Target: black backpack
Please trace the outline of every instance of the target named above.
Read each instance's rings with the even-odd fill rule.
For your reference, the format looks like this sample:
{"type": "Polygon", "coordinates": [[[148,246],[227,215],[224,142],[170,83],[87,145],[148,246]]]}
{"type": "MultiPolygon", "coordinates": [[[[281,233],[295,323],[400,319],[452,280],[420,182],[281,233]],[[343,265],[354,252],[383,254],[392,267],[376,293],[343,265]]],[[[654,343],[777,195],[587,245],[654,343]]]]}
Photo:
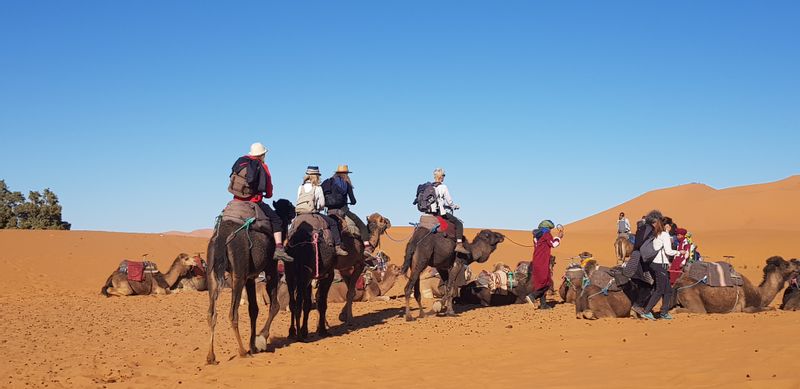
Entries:
{"type": "Polygon", "coordinates": [[[339,187],[334,184],[333,178],[328,178],[321,183],[321,187],[323,191],[325,202],[326,207],[336,209],[346,206],[346,193],[342,193],[339,187]]]}
{"type": "Polygon", "coordinates": [[[431,212],[436,209],[431,207],[433,204],[437,204],[437,198],[435,189],[436,185],[430,182],[428,182],[418,185],[415,199],[412,204],[415,204],[420,212],[427,213],[431,212]]]}

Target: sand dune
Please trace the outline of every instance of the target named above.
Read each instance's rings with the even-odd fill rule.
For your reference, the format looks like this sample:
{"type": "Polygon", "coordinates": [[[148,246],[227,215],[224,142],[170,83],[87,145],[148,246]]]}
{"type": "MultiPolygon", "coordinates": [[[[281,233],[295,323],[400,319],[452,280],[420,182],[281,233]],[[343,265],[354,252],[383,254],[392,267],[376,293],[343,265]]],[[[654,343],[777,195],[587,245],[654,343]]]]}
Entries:
{"type": "MultiPolygon", "coordinates": [[[[275,351],[248,358],[235,358],[235,343],[224,313],[217,328],[219,366],[204,366],[208,335],[206,327],[207,294],[187,293],[156,297],[103,298],[99,287],[122,259],[137,259],[146,253],[164,269],[179,252],[205,252],[206,237],[77,231],[0,231],[0,318],[4,324],[0,329],[0,387],[224,387],[261,386],[334,387],[371,386],[500,387],[611,387],[670,386],[800,387],[800,373],[795,362],[800,358],[795,336],[800,320],[800,312],[777,312],[707,316],[678,314],[672,322],[645,322],[629,319],[590,322],[575,319],[572,305],[560,305],[552,312],[540,312],[523,305],[495,308],[468,308],[455,318],[429,318],[408,324],[399,316],[402,301],[357,304],[355,313],[359,317],[353,327],[344,327],[337,319],[340,304],[333,304],[328,313],[334,337],[301,344],[287,342],[288,315],[280,315],[272,330],[275,351]]],[[[795,239],[800,229],[800,176],[773,183],[718,190],[696,184],[654,191],[568,226],[564,245],[556,250],[559,269],[582,250],[592,251],[601,262],[613,264],[614,220],[619,209],[636,216],[657,207],[694,232],[703,253],[716,258],[735,254],[734,264],[756,283],[761,279],[760,268],[768,255],[799,256],[795,239]]],[[[473,267],[477,270],[500,261],[512,264],[531,257],[531,249],[516,244],[531,245],[530,231],[501,231],[511,239],[503,243],[487,264],[473,267]]],[[[410,228],[394,227],[384,239],[381,247],[399,263],[410,228]]],[[[220,300],[223,313],[230,307],[230,292],[225,292],[220,300]]],[[[247,334],[247,312],[241,309],[240,328],[247,334]]],[[[468,237],[478,230],[467,229],[468,237]]]]}

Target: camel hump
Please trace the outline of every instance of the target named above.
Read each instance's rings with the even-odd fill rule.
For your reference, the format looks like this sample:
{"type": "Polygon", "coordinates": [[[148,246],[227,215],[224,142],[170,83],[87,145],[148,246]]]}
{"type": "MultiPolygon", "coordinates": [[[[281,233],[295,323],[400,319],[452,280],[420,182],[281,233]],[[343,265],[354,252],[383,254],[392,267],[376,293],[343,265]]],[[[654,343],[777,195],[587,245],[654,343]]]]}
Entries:
{"type": "Polygon", "coordinates": [[[451,225],[442,217],[438,215],[424,214],[420,216],[418,227],[420,228],[424,228],[430,231],[435,234],[440,233],[447,237],[454,239],[456,238],[454,228],[451,228],[451,225]]]}

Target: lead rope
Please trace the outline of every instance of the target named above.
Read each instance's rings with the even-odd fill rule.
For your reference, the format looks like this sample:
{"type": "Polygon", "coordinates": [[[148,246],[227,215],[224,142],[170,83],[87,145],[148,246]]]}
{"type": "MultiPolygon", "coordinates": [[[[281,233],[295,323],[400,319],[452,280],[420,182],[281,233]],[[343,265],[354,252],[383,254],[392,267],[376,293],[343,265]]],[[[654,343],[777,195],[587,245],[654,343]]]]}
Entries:
{"type": "Polygon", "coordinates": [[[513,240],[507,236],[504,236],[504,239],[510,241],[511,243],[521,247],[525,247],[530,248],[534,247],[534,245],[526,245],[518,243],[513,240]]]}

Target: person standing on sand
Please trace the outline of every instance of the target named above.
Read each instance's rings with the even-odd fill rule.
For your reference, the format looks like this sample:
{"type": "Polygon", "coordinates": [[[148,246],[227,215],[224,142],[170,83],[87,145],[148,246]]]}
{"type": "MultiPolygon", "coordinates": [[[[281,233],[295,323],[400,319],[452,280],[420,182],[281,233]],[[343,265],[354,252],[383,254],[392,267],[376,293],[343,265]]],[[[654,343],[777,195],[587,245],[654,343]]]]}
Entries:
{"type": "Polygon", "coordinates": [[[672,239],[670,235],[670,231],[672,227],[671,219],[665,218],[656,220],[653,224],[655,238],[652,242],[653,248],[656,252],[655,258],[648,265],[650,273],[652,274],[655,282],[655,289],[651,295],[648,303],[644,309],[644,313],[641,317],[651,320],[655,320],[652,311],[660,298],[662,300],[660,318],[666,320],[673,319],[669,312],[672,295],[672,288],[670,282],[669,270],[670,264],[669,257],[683,254],[672,248],[672,239]]]}
{"type": "Polygon", "coordinates": [[[551,309],[552,307],[547,303],[546,298],[547,291],[553,286],[552,275],[552,270],[550,266],[551,254],[552,248],[558,247],[564,234],[560,231],[558,237],[552,237],[551,230],[556,227],[553,222],[549,220],[544,220],[539,225],[537,229],[533,231],[535,242],[533,256],[530,268],[531,270],[532,293],[526,297],[526,302],[533,304],[532,300],[540,299],[539,309],[551,309]]]}
{"type": "Polygon", "coordinates": [[[269,220],[273,231],[276,247],[274,258],[288,262],[294,260],[285,251],[283,243],[283,222],[276,212],[262,199],[273,197],[273,185],[270,172],[265,160],[266,155],[268,151],[263,144],[256,142],[251,145],[250,152],[246,155],[238,158],[231,168],[229,191],[235,196],[233,200],[255,202],[269,220]]]}

